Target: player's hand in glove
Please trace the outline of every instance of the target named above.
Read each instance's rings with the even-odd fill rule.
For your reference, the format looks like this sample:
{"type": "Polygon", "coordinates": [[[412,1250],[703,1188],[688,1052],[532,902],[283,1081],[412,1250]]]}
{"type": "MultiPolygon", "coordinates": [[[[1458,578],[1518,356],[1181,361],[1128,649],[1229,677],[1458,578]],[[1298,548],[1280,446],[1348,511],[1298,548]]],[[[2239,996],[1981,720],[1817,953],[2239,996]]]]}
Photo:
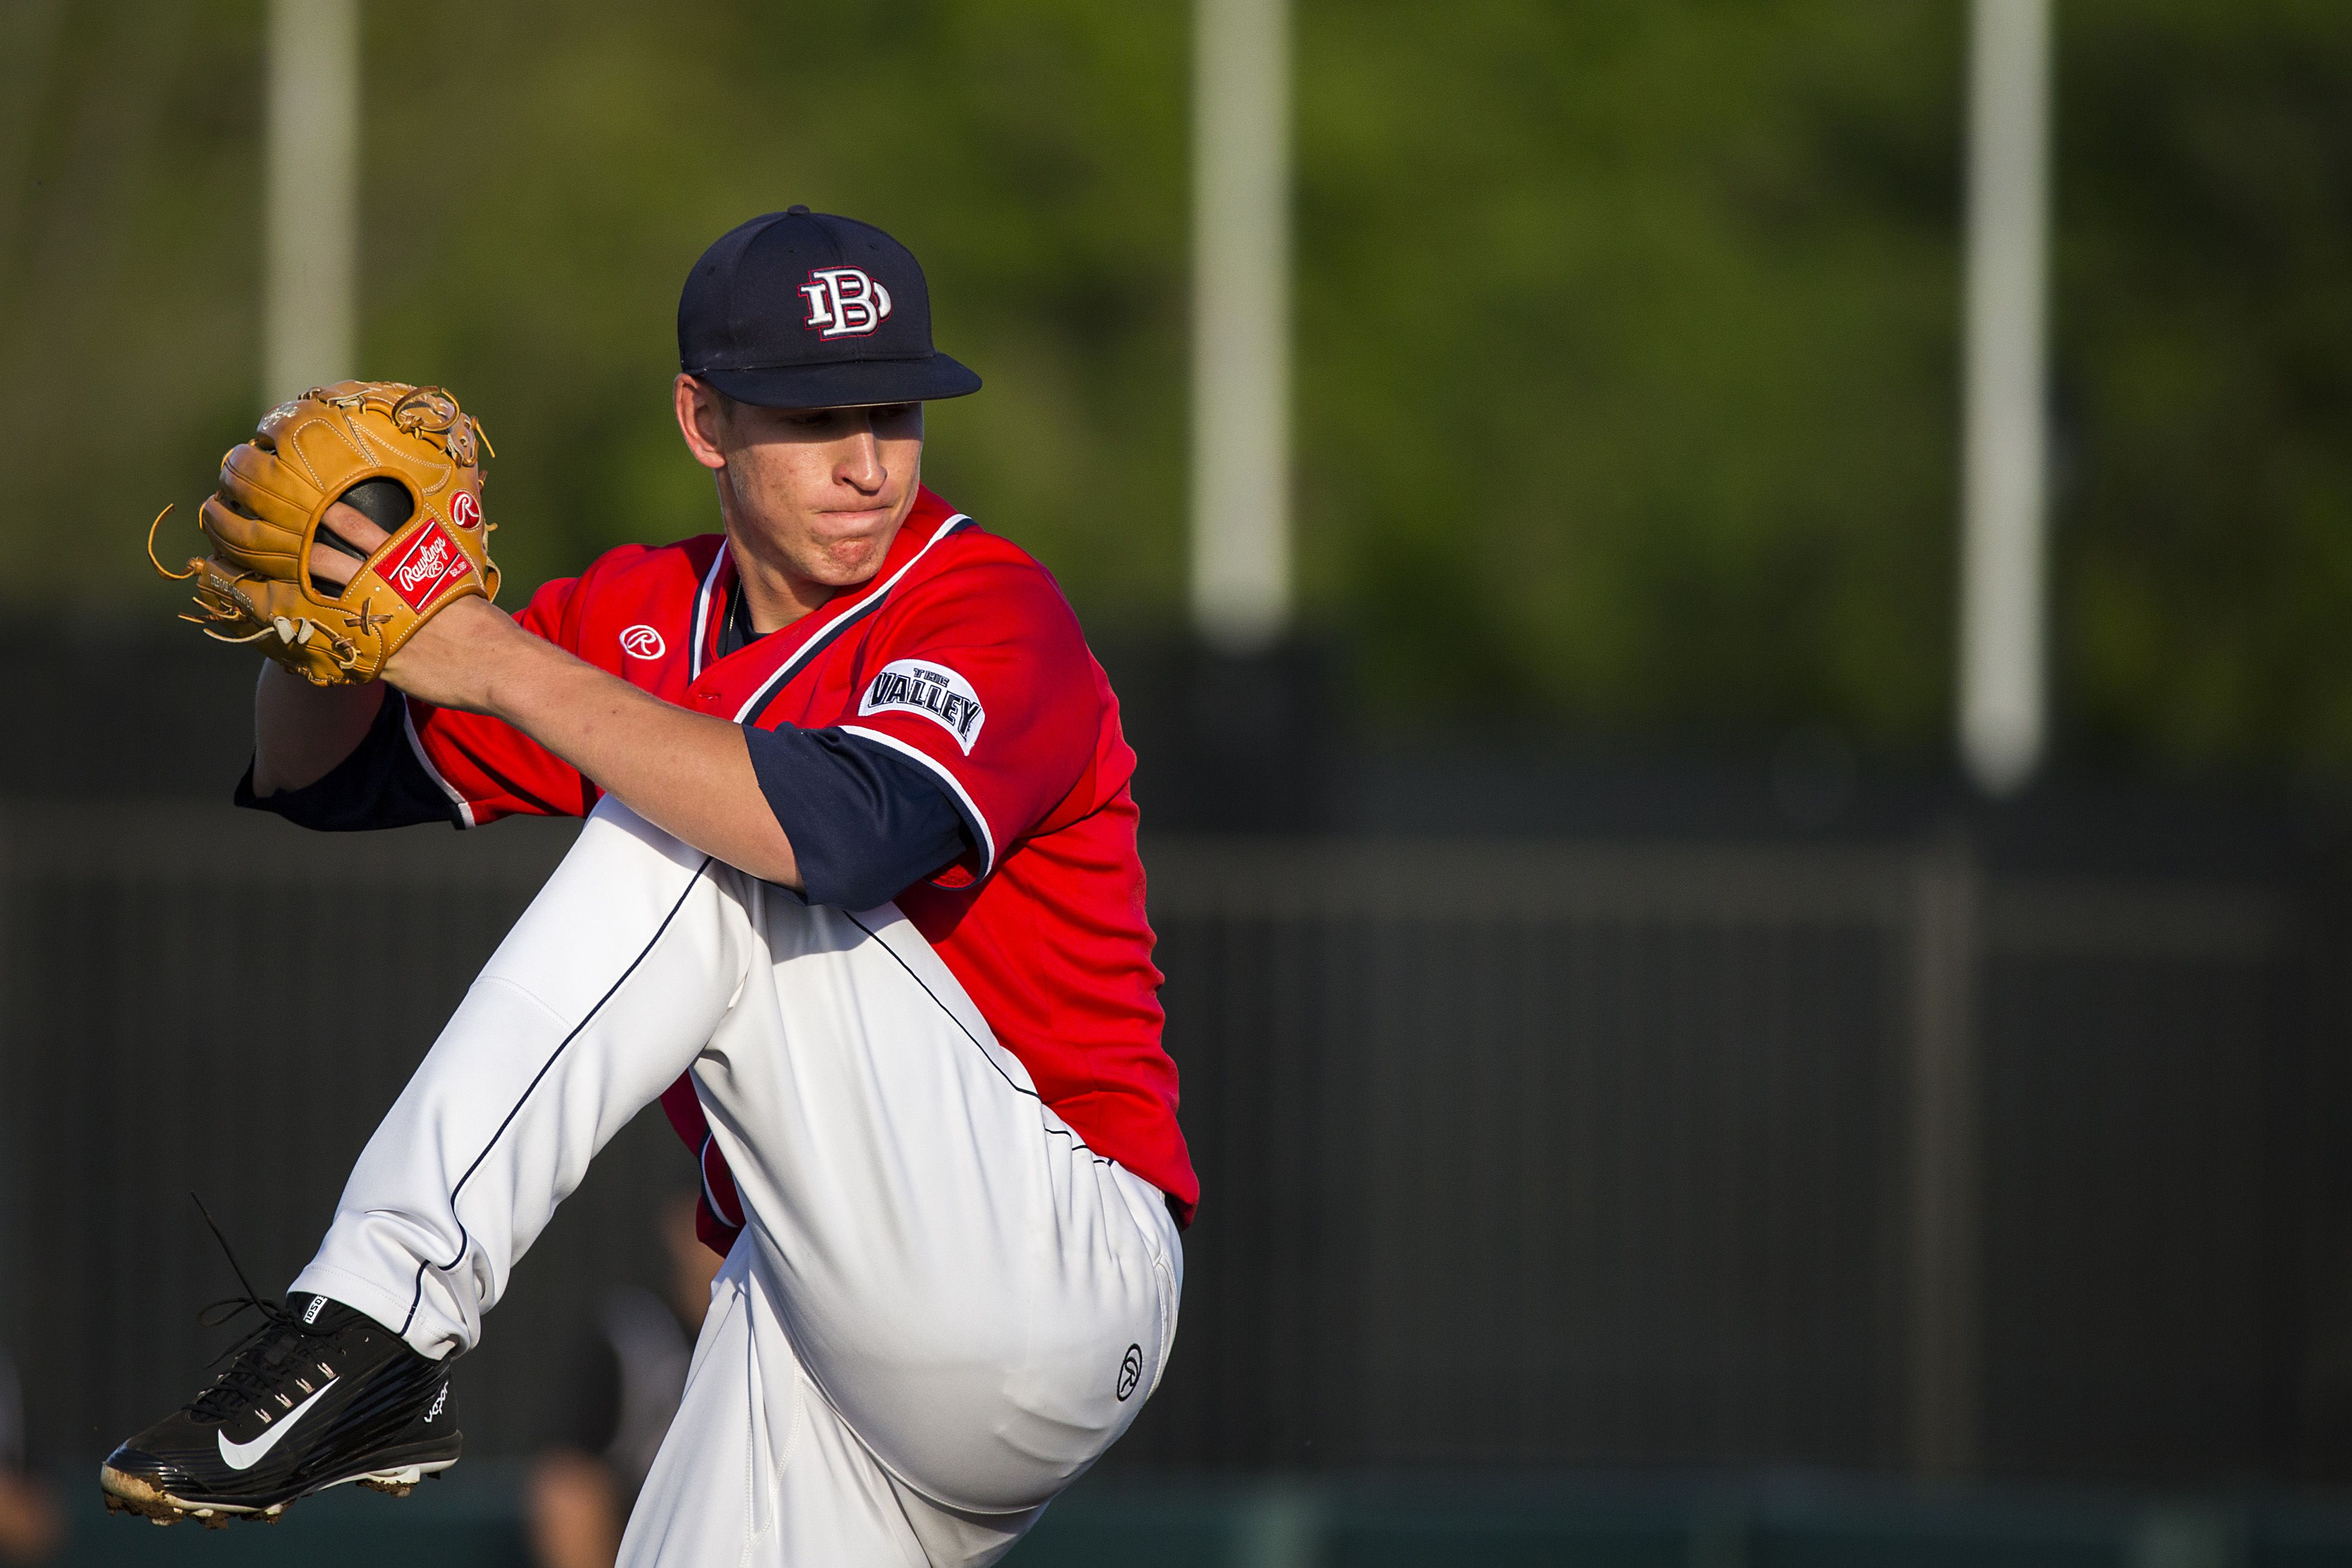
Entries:
{"type": "Polygon", "coordinates": [[[213,552],[166,575],[195,581],[198,615],[182,616],[218,640],[251,643],[316,685],[331,686],[371,681],[425,621],[465,596],[494,599],[500,576],[487,550],[488,523],[480,508],[481,458],[489,449],[478,423],[441,389],[394,383],[344,382],[315,389],[270,411],[249,440],[224,457],[218,491],[203,504],[200,523],[213,552]]]}
{"type": "MultiPolygon", "coordinates": [[[[499,644],[503,635],[519,635],[513,622],[487,600],[469,605],[455,595],[387,660],[381,677],[390,685],[437,706],[483,710],[483,689],[498,665],[499,644]]],[[[327,509],[310,558],[310,575],[331,593],[341,595],[366,560],[383,548],[392,535],[354,507],[340,501],[327,509]]]]}

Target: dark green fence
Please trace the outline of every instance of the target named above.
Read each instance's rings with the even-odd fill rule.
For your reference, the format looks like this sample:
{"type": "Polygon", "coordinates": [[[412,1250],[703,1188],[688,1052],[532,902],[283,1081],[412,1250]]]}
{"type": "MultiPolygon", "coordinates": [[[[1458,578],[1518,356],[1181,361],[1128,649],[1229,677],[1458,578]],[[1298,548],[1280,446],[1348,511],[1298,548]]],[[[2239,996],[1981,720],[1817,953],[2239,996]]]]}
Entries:
{"type": "MultiPolygon", "coordinates": [[[[1171,1030],[1205,1189],[1171,1371],[1108,1471],[1302,1473],[1482,1467],[1769,1467],[2215,1486],[2352,1476],[2352,1083],[2336,939],[2275,887],[2219,880],[2049,881],[1985,874],[1960,843],[1878,849],[1191,841],[1148,846],[1171,1030]]],[[[84,1459],[186,1394],[217,1342],[191,1321],[231,1280],[185,1195],[200,1191],[265,1281],[289,1279],[329,1216],[348,1163],[487,952],[569,840],[559,825],[328,837],[215,806],[0,811],[0,1332],[22,1363],[36,1458],[84,1459]]],[[[601,1281],[655,1274],[654,1206],[689,1170],[656,1116],[629,1129],[527,1261],[459,1384],[474,1451],[519,1455],[541,1441],[601,1281]]]]}

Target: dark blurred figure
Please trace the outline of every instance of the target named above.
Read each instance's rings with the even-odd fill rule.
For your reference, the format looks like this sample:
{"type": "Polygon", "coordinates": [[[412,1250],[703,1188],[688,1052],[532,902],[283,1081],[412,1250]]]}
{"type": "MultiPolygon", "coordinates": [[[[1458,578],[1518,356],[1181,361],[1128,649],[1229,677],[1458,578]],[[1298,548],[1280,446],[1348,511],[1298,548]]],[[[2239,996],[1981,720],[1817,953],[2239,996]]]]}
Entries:
{"type": "Polygon", "coordinates": [[[534,1464],[528,1489],[529,1527],[539,1568],[613,1568],[623,1525],[678,1405],[720,1258],[696,1238],[693,1195],[687,1193],[667,1204],[660,1221],[670,1268],[667,1290],[660,1295],[632,1285],[609,1290],[597,1314],[597,1336],[586,1351],[576,1386],[581,1393],[561,1446],[547,1451],[534,1464]]]}
{"type": "Polygon", "coordinates": [[[62,1539],[62,1518],[53,1492],[47,1483],[25,1470],[21,1392],[13,1364],[0,1350],[0,1561],[15,1563],[34,1563],[48,1561],[62,1539]]]}

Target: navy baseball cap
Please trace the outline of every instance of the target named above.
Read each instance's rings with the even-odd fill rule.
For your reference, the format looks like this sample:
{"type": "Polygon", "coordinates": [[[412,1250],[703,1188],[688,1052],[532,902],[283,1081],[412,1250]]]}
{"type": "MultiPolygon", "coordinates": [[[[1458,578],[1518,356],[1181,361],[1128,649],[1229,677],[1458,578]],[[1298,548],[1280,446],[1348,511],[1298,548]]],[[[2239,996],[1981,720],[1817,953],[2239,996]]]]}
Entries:
{"type": "Polygon", "coordinates": [[[712,244],[692,268],[680,297],[677,321],[680,369],[740,401],[775,408],[852,406],[960,397],[981,388],[980,376],[932,347],[927,281],[912,253],[887,234],[869,225],[796,205],[742,223],[712,244]]]}

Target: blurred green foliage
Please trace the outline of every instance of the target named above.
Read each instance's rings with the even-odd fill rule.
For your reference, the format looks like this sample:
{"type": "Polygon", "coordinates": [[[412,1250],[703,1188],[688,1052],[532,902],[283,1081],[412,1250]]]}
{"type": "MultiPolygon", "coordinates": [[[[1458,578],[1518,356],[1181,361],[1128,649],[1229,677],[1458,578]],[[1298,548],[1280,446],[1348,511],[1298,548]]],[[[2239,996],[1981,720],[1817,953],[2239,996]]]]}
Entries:
{"type": "MultiPolygon", "coordinates": [[[[1956,0],[1790,3],[1297,0],[1299,566],[1309,622],[1349,649],[1366,713],[1389,725],[1480,723],[1616,737],[1828,723],[1875,752],[1939,750],[1950,710],[1963,6],[1956,0]]],[[[708,480],[680,452],[667,407],[676,287],[703,245],[741,217],[798,201],[876,220],[911,243],[931,273],[940,342],[988,378],[981,396],[934,408],[927,477],[1054,567],[1098,637],[1146,637],[1181,626],[1185,500],[1189,8],[1172,1],[907,0],[889,5],[419,0],[367,16],[364,374],[447,383],[486,420],[501,450],[488,498],[518,585],[572,569],[607,544],[713,527],[708,480]]],[[[2352,770],[2347,357],[2352,318],[2352,15],[2329,0],[2061,0],[2055,335],[2062,474],[2055,573],[2062,748],[2192,765],[2352,770]]],[[[57,576],[91,625],[157,616],[173,595],[147,580],[135,534],[163,499],[192,502],[257,412],[261,10],[257,0],[9,0],[0,7],[0,450],[13,530],[58,563],[0,585],[20,608],[46,601],[57,576]]]]}
{"type": "Polygon", "coordinates": [[[2113,754],[2258,763],[2338,780],[2352,774],[2352,11],[2326,0],[2269,0],[2253,6],[2173,0],[2064,0],[2056,288],[2062,427],[2074,442],[2070,487],[2061,497],[2059,564],[2063,691],[2077,745],[2113,754]]]}

